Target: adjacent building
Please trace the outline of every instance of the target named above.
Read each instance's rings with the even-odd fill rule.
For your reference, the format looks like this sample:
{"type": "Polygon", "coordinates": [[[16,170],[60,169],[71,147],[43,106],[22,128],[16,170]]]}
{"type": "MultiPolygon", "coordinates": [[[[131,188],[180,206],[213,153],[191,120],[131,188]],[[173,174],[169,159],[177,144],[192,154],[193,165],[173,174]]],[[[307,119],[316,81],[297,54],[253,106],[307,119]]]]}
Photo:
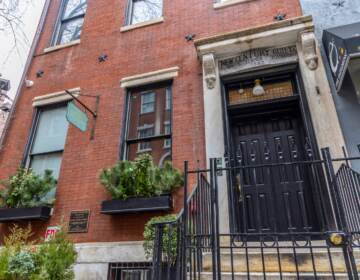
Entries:
{"type": "Polygon", "coordinates": [[[0,136],[1,136],[4,129],[7,118],[8,115],[11,108],[11,100],[6,94],[8,90],[9,92],[10,86],[10,81],[5,79],[0,78],[0,136]]]}
{"type": "MultiPolygon", "coordinates": [[[[149,265],[142,248],[142,236],[144,225],[149,218],[163,213],[154,213],[107,215],[101,213],[101,202],[111,198],[98,181],[99,170],[114,164],[121,159],[133,159],[141,153],[152,153],[156,165],[170,159],[181,170],[184,161],[189,161],[190,168],[206,168],[209,158],[217,158],[218,165],[222,166],[240,157],[251,163],[262,164],[287,160],[305,159],[310,149],[319,158],[321,148],[329,147],[334,155],[342,156],[345,143],[322,57],[314,31],[314,24],[310,16],[303,16],[299,0],[200,0],[196,1],[166,0],[47,0],[25,77],[35,83],[29,89],[23,85],[17,98],[9,125],[0,145],[0,179],[8,177],[20,166],[28,167],[40,174],[50,168],[58,180],[53,211],[50,220],[32,222],[38,237],[44,236],[47,228],[69,220],[74,211],[87,211],[90,215],[85,232],[70,234],[79,251],[76,279],[129,279],[133,272],[126,272],[126,265],[139,264],[138,280],[149,265]],[[69,102],[74,102],[74,96],[96,113],[96,119],[88,112],[89,124],[83,131],[68,122],[66,116],[69,102]],[[264,152],[271,154],[269,158],[258,156],[264,152]]],[[[304,184],[285,193],[291,193],[295,230],[301,232],[304,227],[298,214],[303,210],[308,219],[307,229],[318,229],[312,184],[304,184]],[[302,207],[300,196],[305,199],[306,211],[302,207]]],[[[240,200],[236,192],[229,192],[228,181],[225,175],[219,177],[220,227],[223,232],[235,231],[240,229],[236,208],[240,200]]],[[[267,207],[258,208],[249,202],[255,197],[250,187],[241,196],[250,200],[244,209],[250,213],[264,214],[281,231],[286,231],[285,202],[271,204],[268,196],[275,196],[282,202],[283,192],[263,193],[262,199],[267,207]]],[[[181,190],[173,194],[173,212],[178,214],[182,207],[183,199],[181,190]]],[[[1,231],[5,231],[8,224],[2,224],[1,231]]],[[[248,214],[249,224],[253,223],[252,216],[248,214]]],[[[261,226],[254,224],[254,231],[261,226]]],[[[295,184],[296,178],[289,178],[295,184]]]]}
{"type": "MultiPolygon", "coordinates": [[[[359,30],[360,24],[360,0],[330,1],[323,0],[317,1],[301,0],[302,7],[305,14],[310,14],[314,17],[315,29],[318,40],[320,44],[332,91],[332,92],[346,144],[346,149],[348,154],[353,157],[358,157],[360,154],[360,126],[357,121],[360,117],[360,106],[359,99],[360,85],[359,76],[360,34],[359,30]]],[[[353,167],[360,171],[360,166],[358,162],[352,162],[353,167]]]]}

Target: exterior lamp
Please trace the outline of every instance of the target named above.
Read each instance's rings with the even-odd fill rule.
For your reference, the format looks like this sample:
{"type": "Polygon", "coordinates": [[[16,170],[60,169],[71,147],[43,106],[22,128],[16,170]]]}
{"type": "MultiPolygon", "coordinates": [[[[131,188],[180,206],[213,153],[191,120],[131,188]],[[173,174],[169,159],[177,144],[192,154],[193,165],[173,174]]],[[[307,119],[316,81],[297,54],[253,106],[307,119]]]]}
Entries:
{"type": "Polygon", "coordinates": [[[337,246],[342,246],[345,242],[345,235],[343,233],[335,232],[336,233],[331,233],[329,236],[329,240],[332,245],[337,246]]]}
{"type": "Polygon", "coordinates": [[[253,89],[253,95],[256,96],[261,96],[265,94],[265,90],[261,84],[261,80],[260,79],[256,79],[255,81],[255,85],[253,89]]]}

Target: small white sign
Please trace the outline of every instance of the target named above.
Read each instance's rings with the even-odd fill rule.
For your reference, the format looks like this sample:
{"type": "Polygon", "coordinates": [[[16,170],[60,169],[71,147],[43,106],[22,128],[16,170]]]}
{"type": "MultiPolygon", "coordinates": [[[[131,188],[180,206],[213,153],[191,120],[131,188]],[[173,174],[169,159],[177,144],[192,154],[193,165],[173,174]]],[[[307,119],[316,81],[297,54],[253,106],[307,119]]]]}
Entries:
{"type": "Polygon", "coordinates": [[[51,226],[49,227],[48,227],[45,233],[45,241],[48,241],[52,239],[60,229],[60,227],[58,226],[51,226]]]}

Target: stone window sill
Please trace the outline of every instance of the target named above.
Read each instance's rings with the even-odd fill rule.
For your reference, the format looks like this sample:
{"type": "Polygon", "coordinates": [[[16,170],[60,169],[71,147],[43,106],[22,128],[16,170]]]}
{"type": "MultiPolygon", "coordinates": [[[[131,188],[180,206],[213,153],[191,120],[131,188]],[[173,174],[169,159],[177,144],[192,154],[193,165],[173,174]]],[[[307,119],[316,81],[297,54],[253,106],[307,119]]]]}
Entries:
{"type": "Polygon", "coordinates": [[[65,44],[53,46],[46,48],[45,48],[43,52],[46,53],[52,52],[55,51],[66,48],[76,45],[80,44],[80,39],[76,39],[78,40],[75,40],[65,44]]]}
{"type": "Polygon", "coordinates": [[[160,17],[160,18],[139,23],[125,26],[121,27],[120,31],[122,32],[126,32],[131,30],[148,26],[164,22],[164,18],[162,17],[160,17]]]}
{"type": "Polygon", "coordinates": [[[219,9],[234,5],[243,3],[253,1],[255,0],[223,0],[220,2],[214,3],[214,9],[219,9]]]}

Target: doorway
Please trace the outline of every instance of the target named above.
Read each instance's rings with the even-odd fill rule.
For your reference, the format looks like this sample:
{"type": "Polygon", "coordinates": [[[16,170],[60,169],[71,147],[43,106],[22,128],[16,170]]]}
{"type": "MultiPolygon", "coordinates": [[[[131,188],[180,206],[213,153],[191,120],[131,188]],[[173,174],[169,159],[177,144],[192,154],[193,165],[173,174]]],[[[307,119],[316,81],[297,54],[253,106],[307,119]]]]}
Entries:
{"type": "Polygon", "coordinates": [[[310,175],[308,167],[302,163],[307,160],[307,141],[311,137],[305,127],[305,120],[295,79],[291,74],[261,78],[261,85],[264,89],[264,96],[253,96],[253,87],[260,84],[252,80],[228,85],[227,90],[227,108],[228,134],[231,157],[236,159],[233,164],[237,167],[231,177],[231,183],[237,226],[237,231],[244,233],[280,233],[317,231],[319,227],[310,175]]]}

